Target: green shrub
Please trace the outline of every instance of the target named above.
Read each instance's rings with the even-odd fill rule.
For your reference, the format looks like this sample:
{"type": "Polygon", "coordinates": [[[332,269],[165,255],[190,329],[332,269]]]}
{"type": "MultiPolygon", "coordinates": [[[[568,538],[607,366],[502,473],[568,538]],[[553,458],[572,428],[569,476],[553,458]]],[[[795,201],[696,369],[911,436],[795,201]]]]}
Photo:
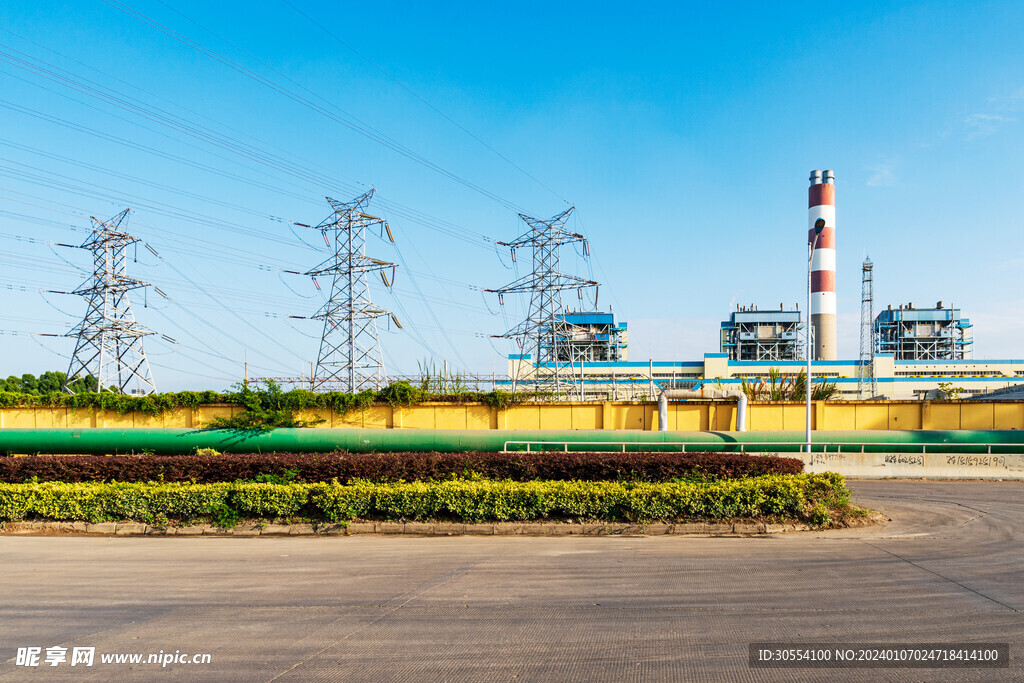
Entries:
{"type": "Polygon", "coordinates": [[[93,409],[112,412],[123,415],[133,411],[155,416],[180,408],[196,409],[205,404],[229,404],[241,406],[245,409],[229,418],[218,418],[216,426],[220,428],[253,429],[311,426],[323,420],[302,421],[295,416],[299,411],[331,411],[340,415],[366,409],[375,404],[388,404],[392,406],[409,406],[426,401],[442,401],[452,403],[483,403],[491,407],[501,409],[531,401],[554,400],[555,394],[540,392],[520,392],[513,394],[497,390],[486,392],[460,390],[454,393],[450,390],[428,392],[405,381],[396,382],[378,391],[366,390],[356,393],[311,391],[297,388],[286,391],[270,380],[261,386],[249,382],[236,385],[229,392],[195,391],[150,394],[143,396],[124,395],[109,391],[98,392],[89,390],[87,384],[79,385],[75,394],[60,391],[63,373],[45,373],[58,379],[41,382],[32,377],[32,383],[14,377],[0,381],[0,408],[17,407],[67,407],[73,409],[93,409]]]}
{"type": "Polygon", "coordinates": [[[190,391],[136,396],[120,394],[108,391],[71,394],[59,390],[41,394],[5,392],[0,391],[0,408],[41,406],[46,407],[68,407],[74,410],[83,409],[94,409],[112,412],[123,415],[129,412],[140,412],[147,415],[156,416],[175,409],[184,408],[196,409],[205,404],[225,402],[229,399],[226,395],[212,391],[194,392],[190,391]]]}
{"type": "Polygon", "coordinates": [[[849,499],[842,476],[831,474],[767,475],[767,476],[699,483],[671,482],[500,481],[455,479],[441,482],[368,482],[296,484],[258,483],[45,483],[0,484],[0,520],[17,520],[29,517],[60,520],[119,521],[187,520],[205,518],[227,527],[243,517],[266,519],[301,516],[340,522],[357,518],[392,520],[456,519],[469,522],[516,521],[565,518],[633,522],[695,518],[770,517],[802,518],[817,526],[828,522],[829,512],[849,499]]]}
{"type": "MultiPolygon", "coordinates": [[[[278,427],[291,428],[311,427],[325,421],[321,418],[310,420],[302,420],[296,417],[296,411],[300,409],[274,381],[266,380],[264,388],[251,389],[248,383],[239,385],[239,391],[231,396],[231,400],[242,405],[245,409],[228,417],[216,417],[205,426],[209,429],[232,429],[268,431],[278,427]]],[[[306,391],[297,396],[299,404],[304,403],[306,391]]]]}
{"type": "Polygon", "coordinates": [[[306,505],[309,495],[308,488],[300,485],[280,484],[251,483],[233,485],[231,501],[234,507],[248,516],[257,517],[283,517],[295,515],[306,505]]]}

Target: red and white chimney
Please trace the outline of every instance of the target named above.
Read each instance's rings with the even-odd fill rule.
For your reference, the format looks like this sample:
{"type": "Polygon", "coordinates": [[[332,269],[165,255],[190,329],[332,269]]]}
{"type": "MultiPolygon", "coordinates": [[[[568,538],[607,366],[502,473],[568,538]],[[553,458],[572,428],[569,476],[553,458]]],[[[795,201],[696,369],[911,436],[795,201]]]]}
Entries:
{"type": "Polygon", "coordinates": [[[824,219],[825,227],[818,237],[812,256],[811,269],[811,297],[810,320],[813,327],[813,359],[818,360],[836,360],[836,300],[835,279],[836,263],[835,240],[835,195],[834,174],[832,170],[811,171],[809,194],[809,242],[815,243],[814,224],[819,219],[824,219]]]}

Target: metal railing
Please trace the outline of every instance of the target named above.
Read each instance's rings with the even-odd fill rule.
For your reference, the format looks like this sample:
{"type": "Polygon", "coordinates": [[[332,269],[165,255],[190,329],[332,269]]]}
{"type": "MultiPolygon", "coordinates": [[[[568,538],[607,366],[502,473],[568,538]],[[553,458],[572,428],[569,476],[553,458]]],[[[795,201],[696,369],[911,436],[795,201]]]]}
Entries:
{"type": "MultiPolygon", "coordinates": [[[[677,446],[680,452],[687,453],[686,446],[695,447],[691,451],[716,451],[725,450],[742,453],[750,452],[772,452],[774,446],[784,446],[789,448],[776,450],[783,452],[805,452],[806,442],[783,441],[714,442],[698,441],[666,442],[662,441],[540,441],[510,440],[504,442],[502,452],[522,452],[522,449],[510,450],[509,445],[525,446],[525,452],[533,452],[531,446],[541,446],[537,450],[560,450],[568,452],[571,446],[578,451],[590,446],[614,446],[624,454],[629,446],[634,450],[643,450],[635,447],[657,447],[658,451],[675,450],[677,446]],[[562,446],[557,449],[552,446],[562,446]]],[[[995,447],[998,454],[1024,454],[1024,443],[957,443],[941,442],[907,443],[813,441],[811,453],[864,453],[868,452],[883,453],[918,453],[927,454],[929,446],[934,454],[976,453],[980,450],[991,456],[995,447]],[[830,451],[831,446],[836,450],[830,451]]]]}

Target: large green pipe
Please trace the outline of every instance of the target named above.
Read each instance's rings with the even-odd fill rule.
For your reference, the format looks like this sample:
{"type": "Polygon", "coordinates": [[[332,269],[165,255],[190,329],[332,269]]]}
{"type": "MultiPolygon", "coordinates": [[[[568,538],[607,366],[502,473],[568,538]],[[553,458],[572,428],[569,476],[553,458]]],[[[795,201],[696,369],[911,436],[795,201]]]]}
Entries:
{"type": "MultiPolygon", "coordinates": [[[[548,449],[589,450],[619,450],[624,442],[627,450],[680,450],[688,441],[687,450],[777,452],[799,452],[804,442],[804,432],[791,431],[755,432],[722,432],[605,430],[479,430],[351,429],[278,429],[266,432],[252,431],[177,429],[0,429],[0,453],[105,454],[149,453],[182,454],[207,447],[222,452],[324,452],[493,451],[503,450],[507,442],[543,442],[548,449]]],[[[967,453],[1024,453],[1024,430],[898,430],[819,431],[814,433],[815,451],[835,451],[840,443],[844,452],[920,452],[923,444],[944,444],[926,447],[928,452],[967,453]]],[[[524,444],[509,444],[509,450],[525,450],[524,444]]]]}

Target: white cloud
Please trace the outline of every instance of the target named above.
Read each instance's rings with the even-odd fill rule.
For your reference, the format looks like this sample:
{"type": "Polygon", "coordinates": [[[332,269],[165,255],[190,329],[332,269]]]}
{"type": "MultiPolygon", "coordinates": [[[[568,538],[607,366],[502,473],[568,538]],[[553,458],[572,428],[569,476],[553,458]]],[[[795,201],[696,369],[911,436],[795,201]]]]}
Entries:
{"type": "Polygon", "coordinates": [[[1024,88],[1019,88],[1005,96],[989,98],[987,110],[969,115],[964,121],[969,131],[967,137],[968,141],[984,138],[996,134],[1005,124],[1017,122],[1016,114],[1024,103],[1024,88]]]}
{"type": "Polygon", "coordinates": [[[894,171],[894,164],[886,162],[867,167],[866,170],[871,174],[866,183],[869,187],[891,187],[895,185],[896,181],[894,171]]]}
{"type": "Polygon", "coordinates": [[[970,130],[967,137],[968,141],[987,137],[997,132],[1004,124],[1016,121],[1016,119],[1012,117],[999,114],[975,113],[965,119],[965,123],[970,130]]]}

